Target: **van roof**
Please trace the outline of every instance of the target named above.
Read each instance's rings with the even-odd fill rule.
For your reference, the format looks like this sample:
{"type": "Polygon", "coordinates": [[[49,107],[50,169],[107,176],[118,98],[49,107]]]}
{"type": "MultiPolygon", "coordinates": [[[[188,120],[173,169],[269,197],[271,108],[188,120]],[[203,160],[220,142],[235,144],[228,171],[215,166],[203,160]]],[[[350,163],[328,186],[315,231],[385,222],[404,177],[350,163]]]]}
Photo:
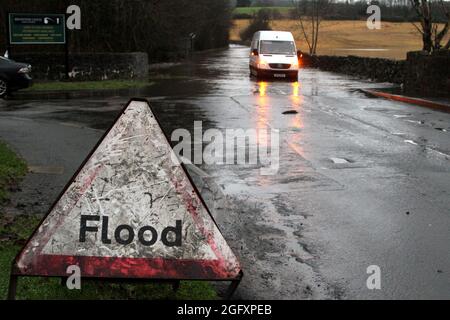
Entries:
{"type": "Polygon", "coordinates": [[[294,41],[294,38],[291,32],[283,31],[259,31],[259,39],[262,40],[267,40],[294,41]]]}

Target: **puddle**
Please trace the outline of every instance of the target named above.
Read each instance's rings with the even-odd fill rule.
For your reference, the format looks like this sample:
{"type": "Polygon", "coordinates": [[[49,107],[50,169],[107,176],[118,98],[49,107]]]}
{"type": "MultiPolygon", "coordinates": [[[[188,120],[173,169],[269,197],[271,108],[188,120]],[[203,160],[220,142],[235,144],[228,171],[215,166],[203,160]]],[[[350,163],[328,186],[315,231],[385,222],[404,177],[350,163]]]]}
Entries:
{"type": "Polygon", "coordinates": [[[409,115],[394,115],[395,118],[405,118],[411,116],[409,115]]]}
{"type": "Polygon", "coordinates": [[[336,164],[346,164],[351,162],[346,159],[342,158],[333,157],[329,159],[331,160],[331,161],[336,164]]]}
{"type": "Polygon", "coordinates": [[[424,121],[412,120],[405,120],[405,121],[418,124],[424,124],[424,121]]]}
{"type": "Polygon", "coordinates": [[[413,145],[417,145],[419,144],[412,140],[404,140],[405,143],[408,143],[413,145]]]}

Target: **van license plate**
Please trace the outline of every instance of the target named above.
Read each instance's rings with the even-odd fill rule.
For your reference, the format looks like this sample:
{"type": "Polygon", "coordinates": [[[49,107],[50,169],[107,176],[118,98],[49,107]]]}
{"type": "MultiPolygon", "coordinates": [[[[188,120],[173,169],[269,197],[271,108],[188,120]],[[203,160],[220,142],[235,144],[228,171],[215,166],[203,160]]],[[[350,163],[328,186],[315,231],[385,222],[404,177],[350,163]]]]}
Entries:
{"type": "Polygon", "coordinates": [[[274,74],[274,77],[279,78],[284,78],[287,76],[284,74],[274,74]]]}

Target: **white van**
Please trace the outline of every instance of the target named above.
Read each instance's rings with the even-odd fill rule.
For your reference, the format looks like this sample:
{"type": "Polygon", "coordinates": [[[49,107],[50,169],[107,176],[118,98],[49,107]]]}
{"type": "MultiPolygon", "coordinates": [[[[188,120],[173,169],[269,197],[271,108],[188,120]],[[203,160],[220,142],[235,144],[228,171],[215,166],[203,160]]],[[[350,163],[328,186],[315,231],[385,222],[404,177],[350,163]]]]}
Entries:
{"type": "Polygon", "coordinates": [[[251,45],[250,58],[250,70],[251,74],[257,77],[261,77],[268,76],[278,78],[298,79],[299,64],[295,42],[292,33],[281,31],[259,31],[254,34],[251,45]]]}

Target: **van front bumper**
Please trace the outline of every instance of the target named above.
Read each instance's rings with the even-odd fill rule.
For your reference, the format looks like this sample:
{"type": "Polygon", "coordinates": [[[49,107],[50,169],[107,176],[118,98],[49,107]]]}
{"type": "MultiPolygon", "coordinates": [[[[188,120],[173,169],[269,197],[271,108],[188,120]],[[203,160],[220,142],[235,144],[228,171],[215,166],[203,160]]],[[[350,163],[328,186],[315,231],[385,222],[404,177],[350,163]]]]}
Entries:
{"type": "Polygon", "coordinates": [[[258,76],[262,77],[275,78],[294,78],[298,77],[298,70],[294,70],[276,69],[257,69],[258,76]]]}

